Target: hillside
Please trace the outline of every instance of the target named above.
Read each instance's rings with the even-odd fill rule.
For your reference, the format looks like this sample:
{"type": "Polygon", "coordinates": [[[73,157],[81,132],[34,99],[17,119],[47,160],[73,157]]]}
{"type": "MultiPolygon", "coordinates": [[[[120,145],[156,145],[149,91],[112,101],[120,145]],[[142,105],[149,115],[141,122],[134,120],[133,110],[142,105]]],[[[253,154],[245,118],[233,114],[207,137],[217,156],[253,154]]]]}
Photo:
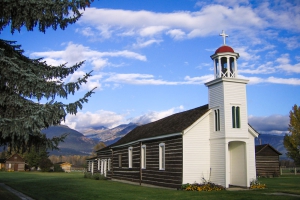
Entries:
{"type": "Polygon", "coordinates": [[[130,123],[128,124],[122,124],[118,126],[111,129],[110,129],[103,127],[102,127],[98,129],[88,129],[82,132],[88,138],[104,142],[107,145],[109,145],[117,141],[128,133],[132,130],[138,126],[138,124],[130,123]]]}
{"type": "Polygon", "coordinates": [[[59,151],[55,150],[50,152],[50,155],[89,155],[92,151],[93,148],[98,142],[92,139],[88,138],[81,133],[66,126],[61,125],[59,126],[54,126],[50,127],[47,129],[42,130],[43,134],[44,132],[48,138],[53,138],[51,137],[59,136],[65,133],[68,133],[68,135],[65,140],[65,141],[60,143],[58,147],[61,149],[59,151]]]}

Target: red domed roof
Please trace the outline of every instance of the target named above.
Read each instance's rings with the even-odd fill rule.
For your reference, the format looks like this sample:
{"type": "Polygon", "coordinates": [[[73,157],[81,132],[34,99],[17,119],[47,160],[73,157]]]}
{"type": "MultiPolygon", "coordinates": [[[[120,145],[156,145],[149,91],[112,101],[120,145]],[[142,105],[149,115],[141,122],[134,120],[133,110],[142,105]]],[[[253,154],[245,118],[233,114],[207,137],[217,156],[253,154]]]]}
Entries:
{"type": "Polygon", "coordinates": [[[218,53],[230,52],[234,53],[234,50],[229,46],[225,45],[220,47],[215,51],[215,54],[218,53]]]}

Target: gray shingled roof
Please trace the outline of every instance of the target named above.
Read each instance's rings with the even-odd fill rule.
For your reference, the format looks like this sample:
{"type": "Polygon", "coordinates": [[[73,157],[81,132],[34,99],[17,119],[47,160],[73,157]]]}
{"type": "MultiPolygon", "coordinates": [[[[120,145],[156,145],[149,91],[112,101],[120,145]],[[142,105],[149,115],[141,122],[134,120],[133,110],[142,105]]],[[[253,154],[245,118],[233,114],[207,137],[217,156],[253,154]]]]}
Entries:
{"type": "Polygon", "coordinates": [[[186,111],[174,114],[154,122],[139,126],[134,129],[118,141],[110,146],[111,147],[121,145],[135,141],[142,140],[142,139],[156,137],[170,134],[183,132],[183,131],[191,125],[202,116],[209,110],[208,105],[207,103],[206,105],[199,107],[186,111]]]}
{"type": "Polygon", "coordinates": [[[268,147],[269,147],[275,152],[279,155],[283,155],[282,154],[269,144],[264,144],[260,145],[256,145],[255,148],[255,154],[257,154],[263,150],[264,149],[268,147]]]}

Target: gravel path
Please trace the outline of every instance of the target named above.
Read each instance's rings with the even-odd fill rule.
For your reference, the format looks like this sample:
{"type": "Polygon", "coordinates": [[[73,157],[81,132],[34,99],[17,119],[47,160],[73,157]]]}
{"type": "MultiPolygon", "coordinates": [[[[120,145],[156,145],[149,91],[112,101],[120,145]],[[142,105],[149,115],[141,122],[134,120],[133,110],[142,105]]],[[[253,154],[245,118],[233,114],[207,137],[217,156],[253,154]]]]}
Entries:
{"type": "Polygon", "coordinates": [[[3,183],[0,183],[0,187],[2,187],[14,194],[20,198],[20,199],[25,200],[34,200],[34,199],[16,190],[15,190],[8,186],[3,183]]]}

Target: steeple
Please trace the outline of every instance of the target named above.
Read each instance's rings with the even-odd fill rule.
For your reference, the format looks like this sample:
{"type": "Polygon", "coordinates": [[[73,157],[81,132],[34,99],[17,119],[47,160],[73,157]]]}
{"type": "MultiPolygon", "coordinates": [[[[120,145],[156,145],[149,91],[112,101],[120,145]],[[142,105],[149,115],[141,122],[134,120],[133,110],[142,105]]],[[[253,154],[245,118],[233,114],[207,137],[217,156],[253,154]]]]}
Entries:
{"type": "Polygon", "coordinates": [[[239,58],[239,54],[234,52],[234,51],[231,47],[226,45],[226,37],[228,37],[223,30],[221,34],[219,35],[223,37],[223,46],[219,47],[211,57],[211,58],[214,62],[214,77],[215,79],[224,77],[231,78],[237,78],[238,73],[237,68],[237,59],[239,58]]]}

